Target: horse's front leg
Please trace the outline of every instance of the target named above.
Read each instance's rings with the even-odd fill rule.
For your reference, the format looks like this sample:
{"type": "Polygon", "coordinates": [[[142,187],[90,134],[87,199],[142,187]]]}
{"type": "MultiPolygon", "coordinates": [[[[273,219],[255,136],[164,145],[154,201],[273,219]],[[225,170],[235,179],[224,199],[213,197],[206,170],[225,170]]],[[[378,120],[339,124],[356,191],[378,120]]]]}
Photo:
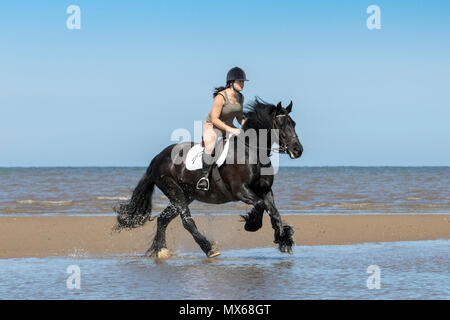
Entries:
{"type": "Polygon", "coordinates": [[[244,227],[246,231],[250,231],[252,232],[256,231],[262,227],[262,222],[263,214],[266,209],[266,205],[263,199],[259,196],[245,184],[240,185],[238,191],[235,192],[237,198],[245,203],[253,206],[252,210],[245,215],[241,215],[245,222],[246,222],[244,227]]]}
{"type": "Polygon", "coordinates": [[[275,205],[274,200],[272,189],[264,195],[264,202],[266,206],[271,219],[272,226],[274,230],[274,243],[278,243],[280,252],[286,252],[292,254],[292,246],[295,244],[292,237],[295,232],[292,226],[286,225],[283,226],[280,215],[275,205]]]}
{"type": "Polygon", "coordinates": [[[265,204],[263,199],[262,199],[252,190],[246,185],[244,184],[239,187],[238,191],[233,192],[239,200],[240,200],[247,204],[252,205],[254,206],[254,210],[256,210],[256,212],[263,212],[266,208],[266,204],[265,204]]]}
{"type": "Polygon", "coordinates": [[[255,206],[246,214],[240,216],[244,219],[245,223],[244,228],[245,230],[250,232],[254,232],[258,230],[262,227],[263,221],[264,208],[260,206],[261,207],[255,207],[255,206]]]}

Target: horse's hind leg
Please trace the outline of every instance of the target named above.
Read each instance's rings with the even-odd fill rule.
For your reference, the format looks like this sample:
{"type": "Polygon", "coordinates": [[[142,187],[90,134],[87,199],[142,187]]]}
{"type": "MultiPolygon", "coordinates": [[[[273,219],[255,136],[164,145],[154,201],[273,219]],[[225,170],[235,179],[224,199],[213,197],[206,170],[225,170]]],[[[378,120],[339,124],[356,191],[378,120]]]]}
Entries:
{"type": "Polygon", "coordinates": [[[209,258],[217,255],[221,253],[214,250],[211,242],[206,239],[206,237],[199,232],[193,219],[192,219],[188,205],[189,205],[191,201],[180,186],[171,178],[166,178],[162,184],[158,186],[169,199],[176,208],[180,214],[184,228],[190,232],[196,242],[209,258]]]}
{"type": "Polygon", "coordinates": [[[193,219],[191,216],[189,208],[186,205],[182,210],[180,215],[182,219],[183,227],[190,232],[194,239],[207,256],[211,258],[220,254],[220,252],[216,251],[213,247],[210,241],[207,240],[205,236],[204,236],[199,232],[193,219]]]}
{"type": "Polygon", "coordinates": [[[166,239],[165,234],[166,236],[166,229],[168,225],[179,213],[178,209],[174,205],[170,204],[169,206],[164,209],[157,219],[157,230],[152,244],[150,248],[145,254],[152,257],[159,257],[159,255],[164,254],[163,248],[167,250],[166,239]]]}

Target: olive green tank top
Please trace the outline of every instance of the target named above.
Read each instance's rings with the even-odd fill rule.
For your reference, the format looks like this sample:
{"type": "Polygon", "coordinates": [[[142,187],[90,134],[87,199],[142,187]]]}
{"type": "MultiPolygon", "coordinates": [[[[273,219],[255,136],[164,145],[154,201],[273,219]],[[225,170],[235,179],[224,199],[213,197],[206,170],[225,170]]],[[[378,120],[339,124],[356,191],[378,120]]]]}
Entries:
{"type": "MultiPolygon", "coordinates": [[[[240,99],[239,103],[234,104],[229,101],[226,90],[222,92],[225,94],[220,93],[224,98],[225,102],[222,108],[221,115],[220,113],[219,119],[229,126],[234,127],[233,122],[233,121],[235,117],[237,118],[242,117],[243,113],[242,96],[240,93],[240,99]]],[[[206,122],[212,123],[211,115],[210,111],[206,118],[206,122]]]]}

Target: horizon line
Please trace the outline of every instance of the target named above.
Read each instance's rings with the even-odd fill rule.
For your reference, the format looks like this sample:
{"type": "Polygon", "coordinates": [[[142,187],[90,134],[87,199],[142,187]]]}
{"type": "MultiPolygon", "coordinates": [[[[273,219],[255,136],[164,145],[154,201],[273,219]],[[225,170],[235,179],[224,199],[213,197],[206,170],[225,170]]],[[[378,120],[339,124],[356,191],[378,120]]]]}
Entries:
{"type": "MultiPolygon", "coordinates": [[[[401,168],[412,168],[437,167],[446,168],[450,167],[450,165],[313,165],[293,166],[289,166],[283,165],[285,166],[279,166],[279,168],[326,168],[347,167],[370,168],[374,167],[401,168]]],[[[116,166],[107,165],[101,166],[92,165],[80,166],[62,165],[60,166],[0,166],[0,169],[29,168],[145,168],[149,166],[134,165],[116,166]]]]}

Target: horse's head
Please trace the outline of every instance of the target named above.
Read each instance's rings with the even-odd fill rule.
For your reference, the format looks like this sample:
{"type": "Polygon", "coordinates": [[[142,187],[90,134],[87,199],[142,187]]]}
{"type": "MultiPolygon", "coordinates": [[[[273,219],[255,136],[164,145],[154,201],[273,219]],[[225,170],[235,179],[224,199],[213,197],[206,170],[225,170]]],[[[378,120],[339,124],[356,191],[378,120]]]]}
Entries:
{"type": "Polygon", "coordinates": [[[284,151],[289,154],[290,158],[293,159],[299,158],[302,154],[303,150],[303,146],[300,142],[295,130],[296,122],[288,115],[292,110],[292,100],[289,105],[285,108],[282,107],[281,102],[277,104],[276,108],[272,109],[271,115],[272,117],[273,129],[278,129],[279,139],[279,143],[281,151],[284,151]]]}
{"type": "Polygon", "coordinates": [[[280,152],[289,154],[292,159],[299,158],[304,150],[299,140],[295,130],[295,123],[289,115],[292,110],[292,102],[285,108],[282,107],[281,102],[276,106],[272,104],[263,101],[258,97],[248,105],[248,111],[245,113],[246,117],[246,121],[243,128],[244,130],[251,129],[261,130],[259,129],[270,130],[277,129],[278,131],[278,141],[277,141],[280,146],[280,152]]]}

